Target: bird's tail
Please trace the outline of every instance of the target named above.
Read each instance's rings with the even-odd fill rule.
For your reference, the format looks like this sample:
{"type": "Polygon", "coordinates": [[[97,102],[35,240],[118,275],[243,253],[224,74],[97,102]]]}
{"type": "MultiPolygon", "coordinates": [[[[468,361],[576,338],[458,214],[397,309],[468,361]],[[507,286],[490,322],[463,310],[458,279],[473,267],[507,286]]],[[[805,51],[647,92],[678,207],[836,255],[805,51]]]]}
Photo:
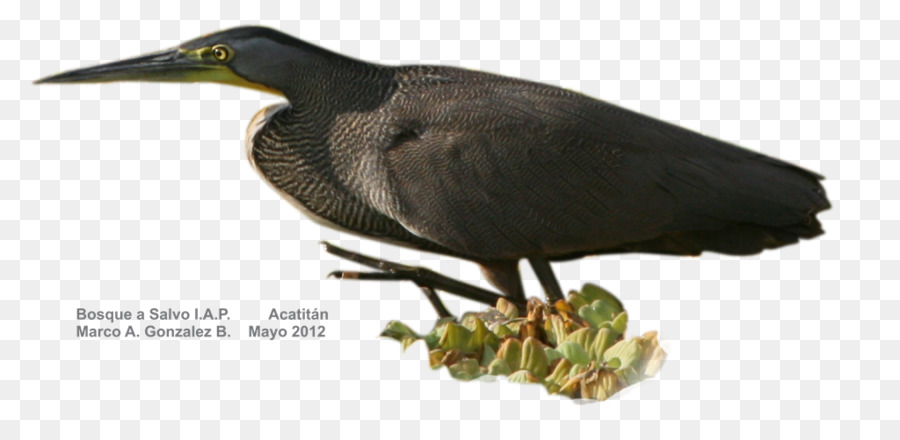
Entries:
{"type": "Polygon", "coordinates": [[[725,165],[719,160],[704,162],[702,158],[685,159],[674,169],[669,170],[671,178],[666,182],[668,191],[685,194],[703,191],[704,195],[682,199],[688,202],[662,241],[684,253],[697,254],[704,251],[735,255],[748,255],[794,243],[823,234],[822,226],[816,215],[831,207],[821,183],[823,176],[771,157],[753,153],[752,157],[730,162],[725,165]]]}

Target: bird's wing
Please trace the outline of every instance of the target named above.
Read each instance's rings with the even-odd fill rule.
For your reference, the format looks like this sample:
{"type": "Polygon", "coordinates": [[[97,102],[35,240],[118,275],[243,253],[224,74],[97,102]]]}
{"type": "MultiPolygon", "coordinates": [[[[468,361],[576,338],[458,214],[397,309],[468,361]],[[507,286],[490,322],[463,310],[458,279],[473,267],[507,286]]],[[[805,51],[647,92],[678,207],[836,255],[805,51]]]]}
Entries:
{"type": "MultiPolygon", "coordinates": [[[[789,225],[808,220],[810,212],[821,208],[823,197],[810,193],[819,188],[817,176],[787,164],[615,106],[554,87],[473,72],[450,70],[445,76],[401,89],[382,111],[381,139],[361,163],[370,173],[369,194],[375,204],[414,233],[461,253],[485,259],[502,259],[541,255],[552,257],[598,252],[674,237],[683,231],[723,230],[734,224],[789,225]]],[[[723,251],[701,243],[676,245],[667,242],[641,251],[696,254],[704,248],[723,251]]]]}

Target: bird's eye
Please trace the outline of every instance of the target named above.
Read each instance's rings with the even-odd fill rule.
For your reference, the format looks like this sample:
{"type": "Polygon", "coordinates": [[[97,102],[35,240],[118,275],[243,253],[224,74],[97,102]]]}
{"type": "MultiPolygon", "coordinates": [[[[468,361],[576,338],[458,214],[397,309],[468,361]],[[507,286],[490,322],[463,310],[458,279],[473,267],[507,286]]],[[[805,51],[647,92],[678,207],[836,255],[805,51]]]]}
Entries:
{"type": "Polygon", "coordinates": [[[217,61],[224,62],[229,60],[232,54],[231,50],[227,46],[221,45],[217,45],[212,48],[212,55],[217,61]]]}

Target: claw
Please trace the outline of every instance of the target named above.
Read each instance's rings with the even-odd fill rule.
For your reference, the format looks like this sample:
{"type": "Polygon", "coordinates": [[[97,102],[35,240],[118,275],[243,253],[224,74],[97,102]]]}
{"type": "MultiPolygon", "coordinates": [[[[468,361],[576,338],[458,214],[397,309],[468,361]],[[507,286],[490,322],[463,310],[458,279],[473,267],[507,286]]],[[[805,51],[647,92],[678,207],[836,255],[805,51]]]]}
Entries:
{"type": "Polygon", "coordinates": [[[340,279],[354,279],[359,277],[355,276],[353,272],[347,272],[338,270],[332,272],[327,275],[327,278],[340,279]]]}

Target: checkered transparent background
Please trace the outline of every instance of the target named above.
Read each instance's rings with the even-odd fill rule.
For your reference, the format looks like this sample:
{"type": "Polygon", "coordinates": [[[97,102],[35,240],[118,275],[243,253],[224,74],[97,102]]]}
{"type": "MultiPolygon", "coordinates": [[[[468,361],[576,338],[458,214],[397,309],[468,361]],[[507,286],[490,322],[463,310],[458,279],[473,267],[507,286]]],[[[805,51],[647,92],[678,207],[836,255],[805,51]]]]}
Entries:
{"type": "MultiPolygon", "coordinates": [[[[890,438],[900,431],[900,245],[900,183],[897,179],[900,131],[900,9],[896,2],[744,2],[739,8],[712,0],[684,2],[482,2],[441,2],[440,6],[352,1],[313,3],[188,2],[126,6],[133,2],[6,2],[0,20],[0,308],[0,433],[3,438],[398,438],[599,438],[890,438]],[[436,316],[412,285],[325,281],[328,271],[356,267],[322,252],[320,239],[388,259],[430,267],[448,275],[486,286],[474,264],[393,247],[324,229],[306,219],[264,185],[243,157],[243,129],[257,110],[278,100],[254,91],[210,85],[111,84],[75,86],[31,85],[41,76],[168,47],[201,34],[241,24],[265,24],[337,51],[386,64],[435,63],[458,65],[562,85],[822,172],[834,208],[820,216],[828,233],[817,240],[747,258],[707,255],[693,259],[646,256],[612,256],[554,265],[565,289],[596,281],[619,295],[630,312],[632,336],[657,328],[670,358],[657,378],[631,388],[608,402],[584,404],[504,381],[461,383],[428,368],[421,344],[403,354],[398,343],[377,338],[386,321],[399,318],[417,329],[429,330],[436,316]],[[112,309],[228,307],[241,326],[258,323],[270,308],[318,307],[331,313],[325,340],[257,341],[243,335],[229,340],[76,340],[73,332],[75,308],[112,309]]],[[[448,298],[449,307],[456,312],[479,309],[479,304],[448,298]]],[[[532,273],[525,267],[526,287],[533,295],[541,291],[532,273]]]]}

